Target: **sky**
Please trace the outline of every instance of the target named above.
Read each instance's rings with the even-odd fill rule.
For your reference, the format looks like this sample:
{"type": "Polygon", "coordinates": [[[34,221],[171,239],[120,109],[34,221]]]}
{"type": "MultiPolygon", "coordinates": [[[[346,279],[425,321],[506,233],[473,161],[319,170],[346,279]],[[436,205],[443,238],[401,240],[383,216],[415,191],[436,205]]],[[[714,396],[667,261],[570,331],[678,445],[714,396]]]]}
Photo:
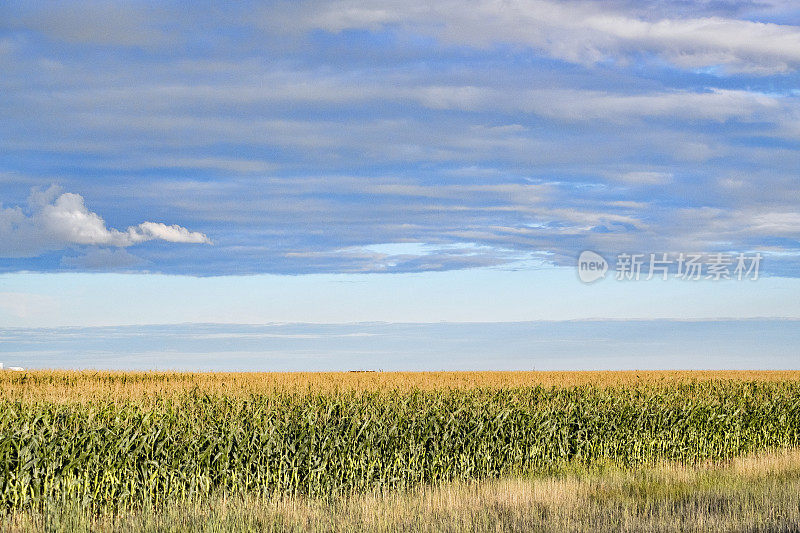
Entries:
{"type": "Polygon", "coordinates": [[[693,369],[798,369],[796,354],[785,348],[800,343],[800,328],[795,321],[757,320],[735,321],[588,321],[400,324],[376,323],[340,324],[270,324],[264,325],[196,324],[75,328],[0,329],[0,358],[10,364],[23,364],[28,368],[220,371],[330,371],[353,370],[395,371],[502,370],[613,370],[621,368],[647,370],[670,368],[693,369]],[[496,350],[498,338],[503,338],[503,351],[496,350]]]}
{"type": "Polygon", "coordinates": [[[199,323],[495,322],[602,319],[800,318],[800,6],[779,0],[579,1],[526,0],[450,2],[348,0],[283,2],[11,2],[0,3],[0,327],[23,328],[199,323]],[[612,263],[619,254],[761,254],[759,280],[637,282],[606,279],[589,286],[575,276],[577,256],[592,249],[612,263]]]}

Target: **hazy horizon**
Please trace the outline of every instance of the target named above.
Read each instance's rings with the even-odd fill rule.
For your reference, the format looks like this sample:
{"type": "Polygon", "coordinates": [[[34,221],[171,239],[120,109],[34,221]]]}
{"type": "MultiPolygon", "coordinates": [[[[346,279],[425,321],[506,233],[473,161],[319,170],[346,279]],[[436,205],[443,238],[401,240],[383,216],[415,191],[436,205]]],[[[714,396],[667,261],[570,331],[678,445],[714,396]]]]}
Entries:
{"type": "Polygon", "coordinates": [[[219,371],[337,371],[362,370],[409,371],[432,370],[633,370],[714,369],[785,370],[800,369],[796,348],[800,343],[800,320],[746,320],[719,321],[645,320],[632,321],[608,320],[548,321],[501,323],[443,323],[415,324],[369,323],[337,324],[174,324],[170,325],[0,329],[0,361],[29,368],[219,371]]]}

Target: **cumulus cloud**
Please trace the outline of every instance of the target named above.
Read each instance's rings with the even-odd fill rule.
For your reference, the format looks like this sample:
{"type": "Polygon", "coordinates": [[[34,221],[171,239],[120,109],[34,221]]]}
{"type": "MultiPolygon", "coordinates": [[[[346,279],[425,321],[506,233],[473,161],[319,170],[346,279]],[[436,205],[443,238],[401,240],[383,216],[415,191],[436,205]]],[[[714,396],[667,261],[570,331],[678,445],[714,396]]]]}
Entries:
{"type": "Polygon", "coordinates": [[[191,231],[181,226],[152,222],[144,222],[123,231],[107,227],[102,217],[86,207],[83,197],[78,194],[62,192],[58,187],[54,186],[44,191],[35,190],[29,198],[27,209],[20,207],[0,208],[0,257],[34,257],[49,251],[58,250],[75,245],[126,247],[152,240],[162,240],[175,243],[211,244],[211,240],[205,234],[191,231]]]}

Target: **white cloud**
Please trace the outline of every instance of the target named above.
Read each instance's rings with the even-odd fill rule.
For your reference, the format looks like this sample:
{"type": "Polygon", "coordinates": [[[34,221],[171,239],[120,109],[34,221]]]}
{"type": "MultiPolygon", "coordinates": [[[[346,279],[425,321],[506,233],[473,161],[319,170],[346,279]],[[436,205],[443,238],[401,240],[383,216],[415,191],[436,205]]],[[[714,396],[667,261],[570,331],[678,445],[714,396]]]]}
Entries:
{"type": "Polygon", "coordinates": [[[556,2],[545,0],[512,0],[501,2],[486,0],[465,3],[460,1],[426,2],[400,2],[343,0],[335,2],[305,3],[276,16],[272,13],[268,26],[303,30],[317,28],[335,32],[355,28],[376,29],[385,25],[409,26],[435,35],[450,43],[484,47],[499,43],[515,43],[533,47],[557,58],[580,63],[592,63],[611,58],[624,59],[628,56],[645,52],[656,54],[680,67],[693,68],[723,65],[726,70],[765,74],[793,70],[800,66],[800,27],[714,16],[654,19],[638,18],[607,3],[586,1],[556,2]]]}
{"type": "Polygon", "coordinates": [[[18,3],[7,8],[5,26],[15,29],[23,28],[39,32],[50,38],[73,43],[159,48],[181,42],[199,24],[246,24],[267,30],[267,37],[320,29],[333,32],[355,29],[379,30],[388,25],[436,36],[447,43],[487,47],[499,42],[529,46],[553,57],[580,63],[593,63],[611,58],[623,61],[643,53],[656,55],[679,67],[692,68],[723,66],[727,71],[766,74],[793,70],[800,66],[800,28],[796,25],[759,22],[753,19],[760,15],[772,20],[793,20],[791,3],[678,2],[642,2],[595,0],[556,1],[552,0],[443,0],[436,2],[417,0],[317,0],[294,2],[272,2],[267,6],[242,5],[240,10],[189,11],[165,5],[151,6],[94,0],[77,5],[54,3],[45,8],[18,3]]]}
{"type": "Polygon", "coordinates": [[[123,231],[107,227],[103,218],[86,207],[82,196],[72,193],[61,193],[58,187],[53,186],[44,191],[33,191],[28,202],[28,213],[20,207],[0,208],[0,257],[34,257],[48,251],[63,249],[72,245],[83,245],[125,247],[151,240],[162,240],[175,243],[212,243],[205,234],[191,231],[181,226],[150,222],[144,222],[123,231]]]}
{"type": "Polygon", "coordinates": [[[742,90],[713,89],[706,92],[674,91],[664,91],[641,94],[629,94],[559,88],[555,89],[514,90],[477,87],[439,86],[409,90],[409,95],[417,99],[425,106],[438,109],[455,109],[473,111],[521,111],[555,119],[571,121],[601,120],[615,122],[654,117],[670,119],[724,121],[733,119],[745,121],[762,120],[777,122],[787,113],[793,100],[742,90]]]}
{"type": "MultiPolygon", "coordinates": [[[[400,77],[379,72],[355,76],[351,73],[304,71],[267,70],[258,73],[258,87],[250,79],[237,83],[226,81],[216,85],[159,84],[120,88],[81,88],[58,91],[58,102],[76,111],[75,119],[90,116],[96,121],[94,110],[100,104],[136,110],[136,117],[129,113],[111,116],[111,120],[125,120],[128,125],[135,117],[157,120],[157,126],[164,127],[187,117],[172,116],[165,120],[163,106],[185,105],[211,107],[218,106],[261,105],[282,108],[289,104],[346,104],[387,101],[414,102],[428,108],[479,111],[525,112],[552,118],[571,120],[624,120],[630,118],[662,117],[673,119],[724,121],[729,119],[778,121],[797,111],[796,98],[739,89],[708,88],[702,91],[670,90],[631,93],[559,87],[522,88],[506,85],[501,81],[467,84],[463,79],[452,83],[431,84],[428,80],[412,76],[400,77]]],[[[265,161],[206,157],[172,157],[147,160],[148,164],[169,167],[230,169],[240,171],[269,171],[274,167],[265,161]]],[[[254,121],[252,116],[246,116],[251,124],[290,130],[303,126],[295,121],[254,121]]],[[[25,102],[30,105],[45,106],[52,105],[53,93],[27,95],[25,102]]],[[[234,63],[230,69],[249,69],[247,63],[234,63]]],[[[190,127],[203,128],[202,121],[194,120],[190,127]]]]}
{"type": "Polygon", "coordinates": [[[749,228],[755,233],[773,236],[778,236],[797,237],[800,233],[800,213],[793,211],[789,212],[770,212],[758,213],[752,216],[749,222],[749,228]]]}
{"type": "Polygon", "coordinates": [[[157,239],[177,243],[182,243],[211,244],[210,239],[204,234],[197,232],[193,232],[183,227],[176,225],[167,225],[163,223],[143,222],[137,226],[128,228],[128,234],[131,239],[131,243],[157,239]]]}

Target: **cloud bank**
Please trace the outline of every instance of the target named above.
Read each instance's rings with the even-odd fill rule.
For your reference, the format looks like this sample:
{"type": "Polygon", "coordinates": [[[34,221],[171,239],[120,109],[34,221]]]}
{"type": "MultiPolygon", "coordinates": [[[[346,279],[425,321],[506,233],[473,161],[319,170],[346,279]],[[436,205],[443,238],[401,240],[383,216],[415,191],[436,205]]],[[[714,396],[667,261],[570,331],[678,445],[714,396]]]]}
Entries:
{"type": "Polygon", "coordinates": [[[61,2],[50,5],[13,1],[0,3],[0,72],[0,256],[0,272],[116,269],[198,275],[345,273],[539,268],[542,264],[571,265],[583,248],[602,252],[761,251],[767,273],[800,276],[800,180],[800,33],[796,5],[779,1],[531,0],[443,2],[354,0],[239,3],[218,6],[178,3],[61,2]],[[30,190],[56,181],[68,191],[93,191],[90,199],[66,192],[29,194],[30,190]],[[181,243],[206,243],[212,234],[215,246],[185,246],[181,243]]]}

